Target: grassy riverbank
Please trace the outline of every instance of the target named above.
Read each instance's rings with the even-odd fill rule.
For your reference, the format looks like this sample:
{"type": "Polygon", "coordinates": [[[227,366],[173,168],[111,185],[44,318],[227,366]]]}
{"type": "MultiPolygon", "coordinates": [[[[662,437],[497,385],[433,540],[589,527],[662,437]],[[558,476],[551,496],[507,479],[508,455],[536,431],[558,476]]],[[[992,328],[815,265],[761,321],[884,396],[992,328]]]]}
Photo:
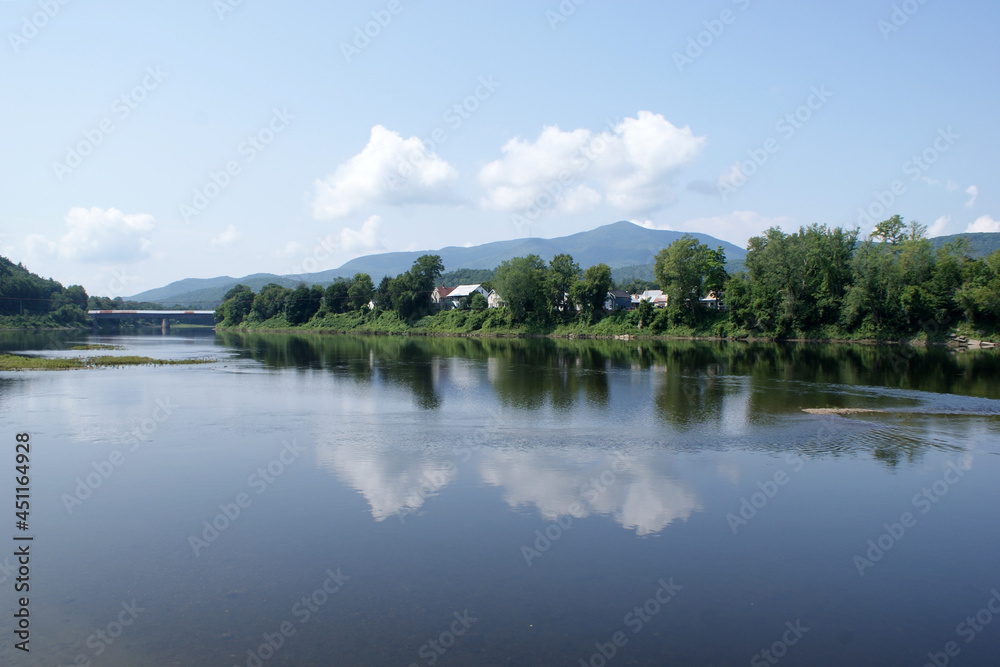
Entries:
{"type": "MultiPolygon", "coordinates": [[[[807,331],[792,331],[781,334],[744,330],[734,327],[724,312],[706,311],[702,322],[695,326],[669,326],[665,311],[658,311],[650,323],[640,329],[635,311],[613,313],[590,325],[577,317],[561,321],[513,323],[504,310],[451,310],[440,312],[407,322],[391,311],[378,314],[359,311],[337,314],[329,313],[318,315],[302,325],[291,325],[282,314],[262,322],[245,322],[235,327],[218,327],[218,330],[437,336],[512,337],[544,336],[548,337],[609,338],[627,336],[635,338],[666,339],[783,340],[829,342],[906,342],[921,344],[947,342],[950,331],[944,327],[919,331],[883,333],[867,331],[845,331],[832,325],[807,331]]],[[[971,338],[993,341],[1000,341],[1000,332],[956,331],[971,338]]]]}
{"type": "Polygon", "coordinates": [[[65,370],[133,366],[189,365],[193,364],[214,363],[216,359],[188,359],[174,360],[156,359],[144,356],[108,356],[48,358],[9,354],[0,354],[0,371],[25,370],[65,370]]]}

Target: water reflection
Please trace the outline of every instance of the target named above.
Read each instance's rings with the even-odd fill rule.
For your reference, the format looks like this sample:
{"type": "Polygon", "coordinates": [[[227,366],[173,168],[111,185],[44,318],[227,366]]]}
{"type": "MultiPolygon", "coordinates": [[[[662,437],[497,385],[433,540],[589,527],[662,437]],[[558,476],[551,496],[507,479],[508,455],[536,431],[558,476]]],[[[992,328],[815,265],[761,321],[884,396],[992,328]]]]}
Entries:
{"type": "MultiPolygon", "coordinates": [[[[1000,389],[994,380],[1000,373],[1000,354],[988,351],[960,355],[941,347],[916,348],[885,346],[671,341],[639,341],[404,337],[396,336],[340,336],[228,333],[217,334],[220,343],[270,367],[319,368],[363,382],[379,377],[412,390],[419,404],[430,410],[440,406],[433,363],[437,359],[458,359],[487,362],[490,382],[499,400],[509,406],[532,409],[548,404],[564,410],[581,398],[596,405],[607,405],[610,399],[609,374],[617,370],[655,370],[666,374],[659,402],[679,411],[678,424],[698,422],[719,396],[728,394],[727,385],[717,383],[718,378],[738,377],[756,381],[807,382],[814,390],[833,385],[864,385],[1000,399],[1000,389]]],[[[787,396],[755,392],[753,413],[770,412],[787,401],[787,396]]],[[[0,346],[25,348],[24,335],[0,337],[0,346]]],[[[832,388],[829,397],[840,391],[832,388]]]]}
{"type": "Polygon", "coordinates": [[[694,490],[680,480],[651,453],[636,454],[621,452],[596,455],[587,450],[553,451],[513,451],[489,450],[483,456],[478,469],[484,482],[504,489],[504,500],[513,508],[533,506],[545,520],[554,520],[565,515],[583,519],[591,514],[611,515],[618,524],[641,535],[657,533],[678,519],[685,520],[695,511],[701,510],[701,504],[694,490]]]}
{"type": "Polygon", "coordinates": [[[428,498],[436,494],[454,479],[458,469],[451,460],[432,460],[417,451],[397,448],[388,443],[374,446],[359,441],[349,444],[319,444],[316,448],[316,459],[319,466],[333,473],[342,481],[361,493],[370,505],[372,517],[379,522],[393,516],[402,516],[420,509],[428,498]]]}

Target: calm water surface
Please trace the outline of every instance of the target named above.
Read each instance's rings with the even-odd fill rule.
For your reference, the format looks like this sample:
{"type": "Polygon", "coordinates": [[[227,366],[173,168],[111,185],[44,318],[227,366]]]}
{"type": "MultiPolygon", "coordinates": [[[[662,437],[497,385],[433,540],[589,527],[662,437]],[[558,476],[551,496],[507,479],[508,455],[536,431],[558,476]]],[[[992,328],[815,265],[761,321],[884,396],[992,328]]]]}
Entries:
{"type": "MultiPolygon", "coordinates": [[[[216,357],[211,365],[0,374],[0,411],[8,470],[13,470],[13,434],[28,430],[32,439],[31,654],[16,651],[9,612],[0,621],[0,665],[765,665],[848,665],[999,664],[1000,592],[1000,354],[822,346],[218,335],[175,331],[174,335],[105,337],[5,335],[0,349],[67,356],[73,343],[100,341],[125,347],[110,353],[171,358],[216,357]],[[802,412],[827,406],[884,409],[845,417],[802,412]]],[[[3,609],[14,609],[10,547],[0,557],[3,609]]],[[[13,474],[4,474],[0,488],[5,508],[13,501],[13,474]]],[[[1,536],[11,544],[13,516],[1,536]]]]}

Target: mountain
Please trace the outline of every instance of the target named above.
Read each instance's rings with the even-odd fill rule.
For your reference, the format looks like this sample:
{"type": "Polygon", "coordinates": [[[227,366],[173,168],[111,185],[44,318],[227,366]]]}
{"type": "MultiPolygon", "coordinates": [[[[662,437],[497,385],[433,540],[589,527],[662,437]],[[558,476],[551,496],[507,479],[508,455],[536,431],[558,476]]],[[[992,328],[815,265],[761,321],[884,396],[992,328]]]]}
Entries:
{"type": "Polygon", "coordinates": [[[949,243],[959,238],[965,238],[969,243],[971,257],[985,257],[1000,249],[1000,232],[994,232],[992,233],[966,233],[932,238],[931,240],[935,249],[947,243],[949,243]]]}
{"type": "MultiPolygon", "coordinates": [[[[683,232],[649,229],[624,220],[588,231],[551,239],[529,238],[495,242],[469,247],[450,246],[436,250],[384,253],[356,258],[338,268],[316,273],[278,276],[273,274],[260,273],[238,278],[223,276],[207,279],[185,279],[129,297],[130,300],[214,307],[231,287],[240,283],[246,284],[256,291],[266,284],[272,282],[291,287],[303,282],[307,284],[327,284],[339,277],[350,277],[359,272],[369,273],[377,285],[384,275],[394,276],[409,270],[415,260],[426,253],[440,255],[447,271],[458,269],[493,269],[502,262],[514,257],[536,254],[548,262],[555,254],[568,253],[584,268],[603,262],[613,269],[651,265],[657,252],[683,236],[683,232]]],[[[692,233],[693,237],[712,248],[723,246],[728,260],[741,264],[747,253],[744,249],[706,234],[692,233]]]]}
{"type": "Polygon", "coordinates": [[[207,308],[213,308],[220,302],[227,291],[237,284],[246,284],[256,292],[269,283],[276,283],[286,287],[294,287],[304,280],[299,276],[282,276],[266,273],[259,273],[237,278],[222,276],[206,279],[185,279],[173,282],[163,287],[145,291],[133,297],[126,297],[127,300],[159,303],[166,305],[190,305],[207,308]]]}

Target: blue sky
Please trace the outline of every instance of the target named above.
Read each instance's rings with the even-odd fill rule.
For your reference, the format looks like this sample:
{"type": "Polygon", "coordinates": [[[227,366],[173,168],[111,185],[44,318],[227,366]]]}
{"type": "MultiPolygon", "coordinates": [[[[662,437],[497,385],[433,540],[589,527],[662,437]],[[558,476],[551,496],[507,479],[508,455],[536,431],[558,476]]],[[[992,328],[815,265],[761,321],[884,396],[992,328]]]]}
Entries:
{"type": "Polygon", "coordinates": [[[994,42],[1000,7],[985,0],[815,3],[738,0],[627,3],[556,1],[478,3],[390,0],[341,3],[218,0],[86,3],[79,0],[0,1],[0,82],[0,253],[64,284],[81,283],[93,294],[128,295],[186,277],[320,271],[373,251],[431,249],[529,236],[556,237],[623,219],[658,228],[705,232],[738,244],[776,224],[789,231],[814,222],[869,231],[873,223],[896,213],[929,226],[933,235],[1000,230],[996,164],[1000,52],[994,42]]]}

